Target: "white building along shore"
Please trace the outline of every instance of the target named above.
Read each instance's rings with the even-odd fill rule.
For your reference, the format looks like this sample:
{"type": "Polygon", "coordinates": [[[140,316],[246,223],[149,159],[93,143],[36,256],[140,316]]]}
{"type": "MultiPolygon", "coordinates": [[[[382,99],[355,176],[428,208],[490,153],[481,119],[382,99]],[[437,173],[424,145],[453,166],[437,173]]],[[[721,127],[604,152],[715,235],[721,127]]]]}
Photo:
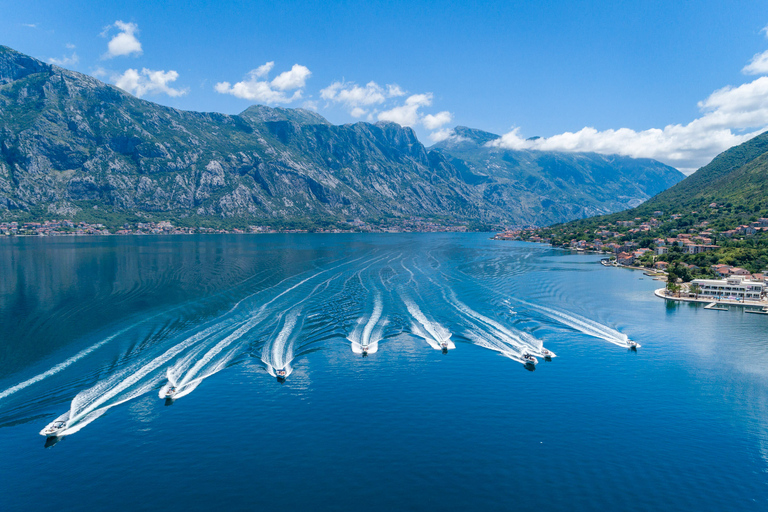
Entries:
{"type": "Polygon", "coordinates": [[[691,282],[692,285],[698,285],[701,290],[698,295],[702,298],[724,299],[748,301],[760,301],[764,296],[766,292],[766,282],[748,280],[740,276],[732,276],[721,280],[696,279],[691,282]]]}

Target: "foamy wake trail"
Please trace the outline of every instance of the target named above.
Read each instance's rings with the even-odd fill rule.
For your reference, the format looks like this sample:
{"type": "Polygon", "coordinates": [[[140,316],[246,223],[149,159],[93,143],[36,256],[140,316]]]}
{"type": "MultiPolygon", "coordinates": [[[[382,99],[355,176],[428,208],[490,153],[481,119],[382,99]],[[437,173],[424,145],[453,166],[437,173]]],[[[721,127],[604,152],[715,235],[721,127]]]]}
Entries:
{"type": "MultiPolygon", "coordinates": [[[[261,323],[267,318],[270,312],[269,307],[279,299],[303,284],[330,270],[329,269],[315,273],[283,291],[259,307],[250,319],[246,321],[233,332],[218,342],[202,354],[204,347],[200,350],[190,352],[187,356],[179,360],[168,373],[168,382],[159,390],[159,395],[162,399],[172,385],[176,387],[175,400],[190,393],[205,379],[226,368],[229,362],[236,357],[244,335],[261,323]]],[[[326,280],[323,284],[319,285],[309,294],[299,304],[311,297],[319,287],[331,280],[326,280]]]]}
{"type": "Polygon", "coordinates": [[[108,409],[144,394],[156,386],[161,377],[144,379],[149,375],[163,365],[190,347],[224,329],[227,325],[216,324],[187,338],[146,363],[137,363],[126,369],[98,383],[94,386],[77,394],[71,404],[69,414],[69,427],[60,435],[68,435],[78,431],[105,413],[108,409]]]}
{"type": "Polygon", "coordinates": [[[79,352],[75,355],[48,370],[29,379],[0,392],[0,400],[46,378],[56,374],[90,354],[113,339],[129,330],[132,326],[126,328],[79,352]]]}
{"type": "Polygon", "coordinates": [[[590,336],[602,339],[609,342],[617,345],[626,347],[629,339],[626,335],[610,327],[576,314],[534,304],[518,299],[513,299],[531,308],[560,323],[568,326],[590,336]]]}
{"type": "Polygon", "coordinates": [[[526,352],[536,355],[542,356],[543,342],[528,333],[504,326],[498,322],[481,314],[467,306],[456,298],[452,290],[447,298],[450,304],[467,318],[470,329],[465,333],[466,337],[479,346],[500,352],[507,357],[522,363],[522,354],[526,352]]]}
{"type": "Polygon", "coordinates": [[[412,330],[414,334],[422,338],[433,348],[437,350],[442,350],[441,343],[446,342],[448,349],[454,349],[455,345],[450,339],[451,335],[450,331],[437,322],[429,320],[415,303],[409,297],[402,297],[408,311],[416,322],[412,322],[412,330]]]}
{"type": "Polygon", "coordinates": [[[282,317],[277,327],[279,330],[262,349],[262,362],[264,362],[270,375],[276,376],[275,370],[285,369],[287,377],[292,371],[291,363],[294,357],[294,343],[299,334],[303,320],[301,317],[301,307],[295,307],[282,317]]]}
{"type": "Polygon", "coordinates": [[[359,317],[357,325],[347,338],[351,342],[353,352],[359,354],[365,352],[372,354],[378,352],[378,342],[383,338],[383,330],[387,323],[386,319],[382,320],[383,306],[382,298],[380,292],[376,291],[374,297],[374,307],[370,316],[359,317]]]}
{"type": "Polygon", "coordinates": [[[202,357],[196,358],[203,352],[204,348],[193,351],[185,357],[179,360],[173,368],[167,371],[169,382],[161,388],[159,396],[164,397],[170,385],[176,386],[175,400],[190,393],[206,378],[222,370],[235,354],[226,352],[224,358],[218,357],[225,349],[240,339],[261,321],[261,317],[256,317],[245,322],[232,332],[206,351],[202,357]],[[189,364],[195,359],[194,364],[189,364]]]}

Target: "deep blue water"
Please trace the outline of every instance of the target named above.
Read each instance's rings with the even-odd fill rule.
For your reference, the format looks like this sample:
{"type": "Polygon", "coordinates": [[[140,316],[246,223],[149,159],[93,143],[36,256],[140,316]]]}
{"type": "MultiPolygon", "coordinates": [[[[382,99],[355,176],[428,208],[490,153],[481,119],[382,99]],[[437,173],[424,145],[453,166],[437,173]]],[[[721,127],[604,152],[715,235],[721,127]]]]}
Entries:
{"type": "Polygon", "coordinates": [[[704,310],[701,306],[666,304],[651,292],[661,284],[635,271],[601,267],[596,256],[570,254],[539,245],[493,241],[483,234],[295,235],[0,239],[0,510],[382,510],[767,510],[768,498],[768,316],[704,310]],[[54,443],[37,434],[49,422],[69,412],[68,434],[54,443]],[[171,378],[179,396],[170,406],[159,397],[171,378]],[[523,351],[539,355],[535,371],[526,370],[520,360],[523,351]],[[636,353],[623,346],[627,336],[643,345],[636,353]],[[541,357],[541,344],[558,355],[550,362],[541,357]],[[443,355],[438,344],[450,334],[451,349],[443,355]],[[289,373],[283,384],[273,376],[280,368],[289,373]]]}

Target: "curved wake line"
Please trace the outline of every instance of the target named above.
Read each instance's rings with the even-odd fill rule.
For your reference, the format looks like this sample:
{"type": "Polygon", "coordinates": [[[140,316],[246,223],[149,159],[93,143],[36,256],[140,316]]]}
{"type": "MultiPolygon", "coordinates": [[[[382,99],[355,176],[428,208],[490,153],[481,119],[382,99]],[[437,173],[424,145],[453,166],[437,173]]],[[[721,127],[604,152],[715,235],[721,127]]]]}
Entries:
{"type": "Polygon", "coordinates": [[[358,323],[355,329],[347,336],[347,340],[351,342],[353,352],[360,354],[364,352],[372,354],[378,351],[378,344],[381,340],[383,336],[383,331],[388,322],[386,319],[381,319],[383,311],[383,304],[381,294],[377,289],[374,298],[374,307],[370,317],[363,316],[358,319],[358,323]],[[363,322],[365,322],[365,327],[361,329],[363,322]]]}
{"type": "Polygon", "coordinates": [[[31,385],[41,381],[48,377],[53,376],[96,350],[116,337],[122,334],[131,328],[132,326],[124,329],[85,349],[84,349],[68,359],[56,365],[50,369],[29,379],[0,392],[0,400],[5,398],[31,385]]]}
{"type": "MultiPolygon", "coordinates": [[[[76,362],[90,354],[116,337],[137,326],[159,316],[184,306],[183,305],[167,310],[140,321],[138,323],[123,329],[99,342],[83,350],[66,360],[56,365],[48,370],[20,383],[8,388],[0,393],[0,400],[5,398],[31,385],[41,381],[60,372],[76,362]]],[[[218,316],[221,318],[233,312],[244,301],[258,294],[280,285],[281,283],[290,278],[285,278],[277,284],[249,295],[240,300],[225,313],[218,316]]],[[[251,280],[263,274],[265,272],[260,272],[248,278],[244,282],[251,280]]],[[[226,293],[223,291],[213,295],[214,297],[226,293]]],[[[358,258],[348,263],[355,261],[362,258],[358,258]]]]}
{"type": "Polygon", "coordinates": [[[620,346],[626,346],[629,339],[628,336],[612,328],[581,316],[574,313],[567,313],[563,311],[534,304],[518,299],[513,299],[545,315],[554,320],[570,327],[590,336],[598,338],[620,346]]]}
{"type": "Polygon", "coordinates": [[[150,382],[135,392],[129,394],[126,398],[115,403],[100,407],[106,402],[137,383],[144,377],[166,362],[197,342],[216,332],[221,330],[218,325],[214,325],[188,338],[142,366],[132,373],[127,369],[104,382],[98,383],[93,387],[75,396],[70,407],[70,422],[77,422],[83,418],[84,421],[69,428],[65,433],[74,433],[100,416],[108,409],[138,396],[149,390],[154,384],[150,382]],[[89,391],[97,392],[113,384],[117,385],[91,402],[86,402],[83,407],[78,407],[86,398],[89,391]]]}
{"type": "Polygon", "coordinates": [[[456,298],[455,294],[451,291],[451,300],[449,301],[457,310],[470,317],[486,325],[490,330],[494,331],[498,334],[501,334],[500,339],[505,337],[514,342],[527,345],[539,351],[540,351],[544,342],[527,333],[521,331],[518,333],[513,332],[508,328],[493,320],[475,311],[464,304],[456,298]]]}
{"type": "Polygon", "coordinates": [[[416,335],[425,339],[431,347],[438,350],[442,349],[441,343],[445,342],[448,349],[455,349],[455,344],[450,339],[451,333],[444,327],[438,323],[428,319],[416,304],[411,298],[401,296],[409,313],[419,324],[412,323],[412,329],[416,335]]]}
{"type": "Polygon", "coordinates": [[[282,369],[286,370],[286,377],[293,371],[290,365],[293,359],[293,336],[302,307],[300,306],[294,308],[286,314],[284,323],[277,335],[270,343],[269,350],[262,350],[262,361],[267,367],[267,371],[271,376],[276,376],[274,369],[282,369]]]}

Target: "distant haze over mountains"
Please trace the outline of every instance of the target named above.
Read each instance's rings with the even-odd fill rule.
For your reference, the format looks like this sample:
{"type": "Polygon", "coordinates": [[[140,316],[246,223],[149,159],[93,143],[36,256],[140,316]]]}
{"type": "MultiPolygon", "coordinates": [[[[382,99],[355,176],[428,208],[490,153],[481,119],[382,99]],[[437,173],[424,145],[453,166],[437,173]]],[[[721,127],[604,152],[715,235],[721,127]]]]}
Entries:
{"type": "Polygon", "coordinates": [[[126,219],[185,219],[190,222],[284,225],[298,220],[310,225],[340,225],[357,220],[392,225],[415,216],[441,223],[471,223],[491,225],[542,225],[634,207],[684,178],[678,170],[653,160],[593,154],[500,149],[486,144],[499,136],[458,126],[451,137],[426,149],[411,130],[392,123],[333,125],[313,111],[253,106],[236,116],[181,111],[141,100],[89,76],[52,66],[0,45],[0,215],[1,219],[88,218],[115,224],[126,219]]]}

